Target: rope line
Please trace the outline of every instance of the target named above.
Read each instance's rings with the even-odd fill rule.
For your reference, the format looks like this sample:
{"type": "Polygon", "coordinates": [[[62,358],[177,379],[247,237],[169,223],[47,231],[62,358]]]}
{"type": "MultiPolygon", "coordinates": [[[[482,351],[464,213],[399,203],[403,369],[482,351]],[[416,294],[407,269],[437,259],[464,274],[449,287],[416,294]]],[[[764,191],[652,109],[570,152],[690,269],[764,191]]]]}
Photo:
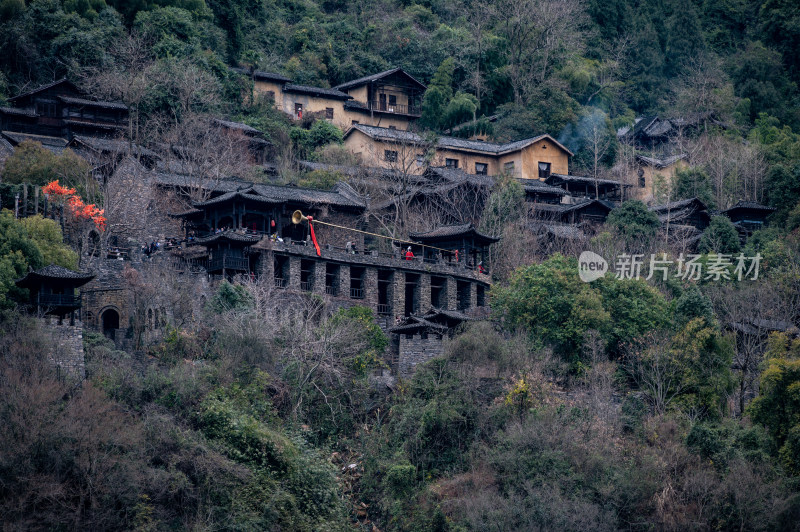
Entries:
{"type": "Polygon", "coordinates": [[[434,249],[452,254],[456,253],[452,250],[449,250],[415,242],[400,239],[356,229],[327,222],[320,221],[315,218],[309,223],[317,223],[356,232],[380,238],[388,239],[397,242],[434,249]]]}

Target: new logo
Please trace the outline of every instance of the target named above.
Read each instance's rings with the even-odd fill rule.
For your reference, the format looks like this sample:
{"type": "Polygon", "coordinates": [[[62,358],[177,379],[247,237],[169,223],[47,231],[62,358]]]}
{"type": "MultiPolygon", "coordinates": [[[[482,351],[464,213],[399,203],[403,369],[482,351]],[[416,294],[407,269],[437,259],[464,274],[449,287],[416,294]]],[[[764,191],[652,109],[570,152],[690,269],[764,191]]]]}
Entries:
{"type": "Polygon", "coordinates": [[[608,270],[608,263],[602,256],[590,251],[585,251],[580,254],[578,261],[579,271],[579,276],[581,280],[588,283],[603,277],[608,270]]]}

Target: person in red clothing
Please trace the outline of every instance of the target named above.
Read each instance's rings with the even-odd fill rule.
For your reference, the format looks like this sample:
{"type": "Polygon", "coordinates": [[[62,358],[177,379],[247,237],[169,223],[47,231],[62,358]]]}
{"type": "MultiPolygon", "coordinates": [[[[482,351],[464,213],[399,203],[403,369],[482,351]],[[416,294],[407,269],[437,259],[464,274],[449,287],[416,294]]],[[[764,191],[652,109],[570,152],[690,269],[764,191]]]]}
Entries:
{"type": "Polygon", "coordinates": [[[405,254],[405,259],[408,260],[413,260],[415,257],[413,253],[412,248],[409,246],[405,254]]]}

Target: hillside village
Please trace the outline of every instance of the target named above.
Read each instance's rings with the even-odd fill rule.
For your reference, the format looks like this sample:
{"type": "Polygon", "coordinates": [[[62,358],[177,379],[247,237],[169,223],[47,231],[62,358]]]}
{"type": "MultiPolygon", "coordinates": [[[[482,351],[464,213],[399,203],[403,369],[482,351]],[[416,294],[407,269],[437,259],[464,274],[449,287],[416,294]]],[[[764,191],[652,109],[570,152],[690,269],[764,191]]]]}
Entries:
{"type": "Polygon", "coordinates": [[[795,56],[797,6],[755,3],[542,1],[361,3],[188,0],[156,2],[9,0],[0,3],[0,417],[7,429],[0,437],[0,519],[14,529],[491,530],[797,529],[800,518],[800,408],[794,392],[800,377],[800,67],[795,56]]]}
{"type": "MultiPolygon", "coordinates": [[[[500,239],[477,230],[482,208],[466,207],[467,202],[486,200],[503,176],[517,180],[524,191],[531,231],[544,245],[556,240],[580,246],[605,222],[610,212],[626,200],[650,198],[650,207],[681,252],[694,252],[713,214],[699,198],[653,205],[652,185],[657,175],[669,182],[683,157],[672,157],[667,165],[637,154],[637,174],[620,181],[569,174],[571,151],[547,134],[503,144],[445,136],[429,138],[413,131],[425,86],[398,68],[326,89],[297,85],[279,74],[235,69],[253,80],[253,93],[264,95],[293,121],[314,116],[343,129],[343,147],[359,161],[359,166],[319,165],[299,160],[300,167],[312,171],[321,169],[350,177],[327,191],[244,181],[237,175],[210,176],[188,171],[182,158],[195,147],[173,145],[167,162],[149,147],[135,144],[123,136],[129,125],[127,108],[123,103],[95,100],[65,79],[8,99],[13,106],[0,109],[7,158],[20,143],[37,143],[57,154],[69,149],[91,164],[93,177],[107,186],[116,182],[125,185],[119,205],[108,213],[108,229],[102,237],[95,229],[77,237],[87,243],[81,266],[96,273],[83,290],[83,305],[71,302],[63,308],[39,302],[39,312],[77,320],[132,350],[134,344],[127,342],[136,321],[146,321],[148,329],[163,330],[170,322],[170,310],[157,300],[147,309],[134,309],[133,295],[122,277],[122,267],[138,268],[143,261],[164,260],[177,272],[203,274],[212,282],[243,278],[273,280],[275,287],[326,296],[334,306],[360,304],[373,310],[385,332],[393,334],[394,352],[387,360],[396,376],[410,377],[409,368],[441,354],[440,338],[488,308],[487,293],[491,285],[489,246],[500,239]],[[436,210],[435,201],[455,188],[469,190],[452,199],[454,212],[439,212],[441,223],[379,242],[381,226],[373,221],[404,203],[436,210]],[[326,253],[313,253],[308,225],[292,223],[292,214],[298,210],[316,220],[338,224],[337,228],[316,228],[326,253]],[[147,211],[151,223],[132,231],[122,218],[143,217],[147,211]],[[167,209],[141,204],[142,198],[171,197],[167,209]],[[355,188],[369,180],[378,190],[360,194],[355,188]],[[387,191],[398,183],[409,183],[402,193],[387,191]],[[380,202],[369,201],[383,192],[390,199],[380,202]]],[[[211,119],[209,129],[240,149],[225,155],[246,157],[248,165],[267,167],[275,164],[270,142],[257,129],[221,117],[211,119]]],[[[761,228],[775,208],[743,201],[720,213],[733,221],[743,245],[752,232],[761,228]]],[[[648,117],[626,132],[638,146],[669,141],[668,131],[648,117]]],[[[18,217],[38,213],[43,192],[25,190],[21,213],[17,197],[14,206],[18,217]]]]}

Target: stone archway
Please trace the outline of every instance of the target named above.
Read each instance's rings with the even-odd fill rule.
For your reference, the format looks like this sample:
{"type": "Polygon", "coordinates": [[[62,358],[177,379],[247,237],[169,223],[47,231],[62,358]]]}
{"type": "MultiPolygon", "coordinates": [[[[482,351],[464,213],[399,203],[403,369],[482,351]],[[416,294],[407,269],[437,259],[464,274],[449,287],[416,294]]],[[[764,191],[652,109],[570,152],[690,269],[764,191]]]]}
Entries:
{"type": "Polygon", "coordinates": [[[120,319],[119,312],[113,308],[105,308],[100,315],[100,322],[102,326],[103,334],[109,338],[114,339],[115,331],[120,328],[120,319]]]}

